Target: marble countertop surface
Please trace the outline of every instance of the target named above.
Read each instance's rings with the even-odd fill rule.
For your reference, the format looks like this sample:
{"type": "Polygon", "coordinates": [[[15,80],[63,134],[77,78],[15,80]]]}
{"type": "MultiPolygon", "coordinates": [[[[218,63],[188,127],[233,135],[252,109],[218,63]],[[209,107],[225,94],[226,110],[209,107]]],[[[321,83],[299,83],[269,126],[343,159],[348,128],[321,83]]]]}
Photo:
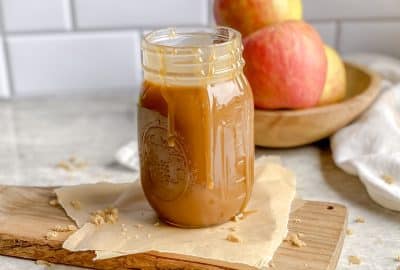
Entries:
{"type": "MultiPolygon", "coordinates": [[[[135,179],[136,174],[116,164],[113,158],[116,150],[136,136],[135,103],[133,97],[126,95],[116,96],[37,98],[0,102],[0,184],[40,186],[53,185],[71,185],[87,182],[109,181],[124,182],[135,179]],[[67,172],[54,166],[59,162],[67,159],[71,156],[87,161],[89,165],[85,170],[71,172],[67,172]]],[[[346,237],[342,255],[337,269],[384,270],[396,270],[400,262],[395,262],[394,257],[400,255],[400,213],[384,209],[374,203],[369,197],[364,187],[357,178],[346,174],[335,166],[332,159],[328,140],[313,145],[285,150],[276,150],[257,148],[256,154],[280,155],[285,165],[296,173],[298,180],[298,193],[301,198],[312,200],[321,200],[341,203],[347,206],[349,211],[349,226],[353,231],[353,235],[346,237]],[[347,257],[351,255],[360,256],[362,265],[349,265],[347,257]],[[365,224],[354,223],[354,219],[359,216],[365,217],[365,224]]],[[[33,262],[0,256],[0,269],[5,270],[23,269],[27,270],[44,269],[44,266],[36,266],[33,262]]],[[[68,266],[61,269],[74,269],[68,266]]]]}

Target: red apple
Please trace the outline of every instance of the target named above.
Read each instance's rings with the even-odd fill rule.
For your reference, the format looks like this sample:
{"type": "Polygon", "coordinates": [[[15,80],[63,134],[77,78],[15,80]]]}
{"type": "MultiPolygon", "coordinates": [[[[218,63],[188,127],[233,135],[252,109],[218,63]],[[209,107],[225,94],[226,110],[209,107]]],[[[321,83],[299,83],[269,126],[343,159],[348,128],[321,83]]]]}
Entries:
{"type": "Polygon", "coordinates": [[[289,20],[302,20],[302,0],[214,0],[214,13],[217,24],[231,27],[236,29],[241,32],[244,37],[266,26],[277,23],[289,20]]]}
{"type": "Polygon", "coordinates": [[[312,26],[302,21],[288,21],[261,29],[244,39],[244,50],[243,55],[246,61],[245,69],[244,69],[246,76],[249,81],[253,91],[256,108],[267,109],[282,109],[286,108],[295,109],[305,108],[315,106],[319,100],[323,90],[326,78],[327,70],[327,60],[324,49],[324,46],[319,35],[312,26]]]}

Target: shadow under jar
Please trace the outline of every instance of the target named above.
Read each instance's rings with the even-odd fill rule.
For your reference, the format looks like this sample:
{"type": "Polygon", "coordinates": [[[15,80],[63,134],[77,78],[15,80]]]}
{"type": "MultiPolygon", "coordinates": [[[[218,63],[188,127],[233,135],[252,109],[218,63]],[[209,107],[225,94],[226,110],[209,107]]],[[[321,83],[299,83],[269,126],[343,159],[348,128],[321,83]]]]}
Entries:
{"type": "Polygon", "coordinates": [[[254,162],[253,122],[254,114],[252,92],[243,72],[242,46],[240,33],[232,29],[223,27],[212,29],[178,29],[172,28],[160,30],[147,34],[142,41],[142,56],[144,77],[138,109],[138,132],[142,187],[147,199],[162,220],[172,225],[183,227],[203,227],[224,223],[243,210],[249,200],[253,186],[254,162]]]}

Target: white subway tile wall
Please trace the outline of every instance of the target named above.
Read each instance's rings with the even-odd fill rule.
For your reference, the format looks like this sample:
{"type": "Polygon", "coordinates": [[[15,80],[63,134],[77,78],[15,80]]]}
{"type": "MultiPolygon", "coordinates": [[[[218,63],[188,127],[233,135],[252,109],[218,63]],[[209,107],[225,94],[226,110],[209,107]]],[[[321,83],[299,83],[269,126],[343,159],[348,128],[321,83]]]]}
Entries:
{"type": "Polygon", "coordinates": [[[189,25],[208,25],[208,0],[148,0],[144,1],[126,0],[75,0],[76,22],[79,29],[107,28],[148,27],[154,27],[176,25],[176,26],[189,25]]]}
{"type": "Polygon", "coordinates": [[[304,16],[306,20],[312,20],[317,19],[321,20],[340,19],[370,19],[375,18],[379,19],[386,18],[400,18],[400,0],[303,0],[304,6],[304,16]]]}
{"type": "Polygon", "coordinates": [[[333,22],[313,22],[312,24],[319,33],[321,37],[327,45],[331,46],[332,47],[336,47],[336,41],[337,27],[338,29],[337,23],[333,22]]]}
{"type": "MultiPolygon", "coordinates": [[[[145,30],[169,26],[208,26],[214,24],[212,9],[213,0],[35,0],[0,0],[0,97],[19,97],[37,95],[59,95],[73,93],[90,93],[94,91],[137,91],[141,78],[140,51],[140,39],[145,30]]],[[[326,43],[344,53],[367,51],[400,57],[400,0],[303,0],[305,17],[319,32],[326,43]]]]}
{"type": "Polygon", "coordinates": [[[130,89],[134,90],[134,84],[138,85],[133,73],[138,55],[136,54],[140,39],[138,34],[130,31],[125,32],[93,33],[49,34],[39,35],[9,37],[8,42],[8,47],[12,69],[12,78],[14,82],[14,90],[19,95],[27,95],[56,94],[60,92],[76,92],[81,91],[130,89]]]}
{"type": "Polygon", "coordinates": [[[342,24],[340,39],[340,50],[345,53],[356,51],[361,47],[363,51],[370,52],[378,52],[386,54],[392,54],[400,57],[400,20],[398,21],[368,22],[347,22],[342,24]]]}
{"type": "Polygon", "coordinates": [[[2,0],[3,20],[4,27],[7,32],[18,32],[41,31],[63,31],[71,28],[71,21],[68,8],[69,0],[35,0],[31,1],[27,0],[2,0]]]}

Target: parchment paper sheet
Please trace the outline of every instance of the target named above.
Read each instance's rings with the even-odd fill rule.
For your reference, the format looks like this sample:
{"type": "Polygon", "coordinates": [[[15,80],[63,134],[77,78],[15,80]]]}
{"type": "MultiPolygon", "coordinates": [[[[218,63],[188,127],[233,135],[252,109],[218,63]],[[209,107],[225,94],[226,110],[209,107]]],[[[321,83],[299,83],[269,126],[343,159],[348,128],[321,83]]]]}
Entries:
{"type": "Polygon", "coordinates": [[[261,157],[255,162],[255,184],[252,197],[247,208],[248,211],[257,210],[238,222],[231,221],[222,225],[203,229],[180,229],[162,224],[155,226],[158,221],[156,214],[149,206],[142,191],[139,180],[133,183],[119,184],[103,183],[64,187],[56,190],[59,201],[69,216],[74,220],[80,228],[65,241],[63,247],[71,251],[96,250],[97,259],[102,259],[143,252],[154,251],[179,254],[248,265],[258,267],[263,267],[268,263],[286,235],[291,204],[295,196],[296,182],[294,174],[281,165],[279,158],[261,157]],[[106,224],[98,227],[88,222],[91,212],[110,206],[119,208],[119,220],[117,224],[106,224]],[[241,239],[240,243],[235,243],[225,239],[232,233],[241,239]],[[81,202],[81,210],[74,209],[70,203],[73,199],[81,202]]]}

